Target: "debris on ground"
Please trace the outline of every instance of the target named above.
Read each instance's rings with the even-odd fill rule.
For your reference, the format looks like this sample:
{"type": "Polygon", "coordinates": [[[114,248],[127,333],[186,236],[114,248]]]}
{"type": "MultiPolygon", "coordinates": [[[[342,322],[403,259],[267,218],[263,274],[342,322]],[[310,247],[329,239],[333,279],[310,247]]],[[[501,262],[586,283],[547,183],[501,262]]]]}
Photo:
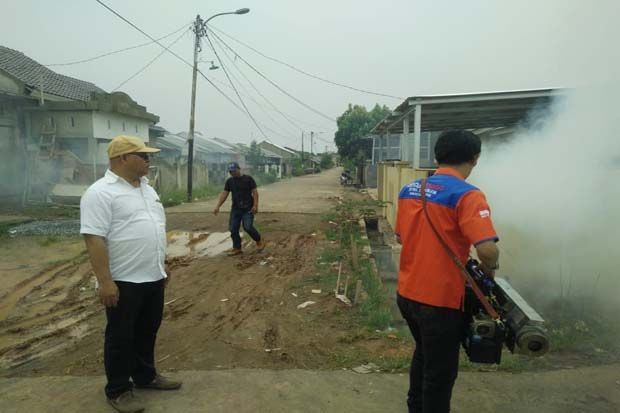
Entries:
{"type": "Polygon", "coordinates": [[[373,363],[369,363],[353,368],[352,370],[357,373],[362,374],[366,374],[374,372],[380,372],[380,367],[373,363]]]}
{"type": "Polygon", "coordinates": [[[340,294],[336,294],[336,298],[345,304],[349,306],[353,305],[352,304],[350,300],[346,295],[340,294]]]}
{"type": "Polygon", "coordinates": [[[320,289],[313,289],[310,291],[314,294],[321,294],[322,292],[322,290],[320,289]]]}
{"type": "Polygon", "coordinates": [[[297,294],[293,292],[292,291],[291,295],[296,298],[298,297],[298,294],[297,294]]]}
{"type": "Polygon", "coordinates": [[[317,302],[311,301],[307,301],[303,303],[298,305],[297,307],[298,309],[302,309],[307,307],[316,303],[317,302]]]}

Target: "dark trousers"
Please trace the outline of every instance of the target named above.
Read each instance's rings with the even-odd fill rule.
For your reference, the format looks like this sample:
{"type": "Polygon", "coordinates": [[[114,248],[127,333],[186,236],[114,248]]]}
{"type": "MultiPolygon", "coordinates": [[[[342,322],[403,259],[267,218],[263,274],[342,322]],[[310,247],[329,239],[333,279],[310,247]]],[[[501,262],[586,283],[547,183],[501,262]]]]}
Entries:
{"type": "Polygon", "coordinates": [[[107,324],[105,333],[104,354],[104,362],[107,379],[105,390],[107,398],[114,398],[133,388],[131,378],[135,384],[148,384],[155,378],[156,374],[154,359],[154,349],[157,332],[161,323],[163,311],[165,281],[161,280],[156,282],[136,283],[116,281],[120,294],[117,306],[106,308],[107,324]]]}
{"type": "Polygon", "coordinates": [[[450,411],[450,402],[453,388],[458,372],[460,346],[465,329],[465,317],[462,311],[426,305],[410,300],[398,295],[397,301],[401,314],[405,319],[416,343],[410,369],[410,385],[407,402],[410,413],[446,413],[450,411]]]}
{"type": "Polygon", "coordinates": [[[254,217],[250,210],[240,209],[232,209],[230,213],[229,228],[233,244],[233,248],[237,249],[241,249],[241,238],[239,232],[241,224],[242,225],[246,233],[256,242],[260,241],[261,237],[258,231],[253,227],[254,217]]]}

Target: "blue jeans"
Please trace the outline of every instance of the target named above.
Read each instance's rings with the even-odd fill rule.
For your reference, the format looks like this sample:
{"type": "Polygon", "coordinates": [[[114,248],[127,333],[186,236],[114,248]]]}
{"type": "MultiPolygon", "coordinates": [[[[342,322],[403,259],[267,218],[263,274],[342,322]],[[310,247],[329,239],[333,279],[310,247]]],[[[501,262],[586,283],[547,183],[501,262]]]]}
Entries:
{"type": "Polygon", "coordinates": [[[241,249],[241,238],[239,232],[242,223],[245,232],[256,242],[260,241],[261,237],[258,231],[253,227],[254,216],[251,211],[243,209],[232,209],[230,213],[229,228],[233,244],[233,248],[237,249],[241,249]]]}

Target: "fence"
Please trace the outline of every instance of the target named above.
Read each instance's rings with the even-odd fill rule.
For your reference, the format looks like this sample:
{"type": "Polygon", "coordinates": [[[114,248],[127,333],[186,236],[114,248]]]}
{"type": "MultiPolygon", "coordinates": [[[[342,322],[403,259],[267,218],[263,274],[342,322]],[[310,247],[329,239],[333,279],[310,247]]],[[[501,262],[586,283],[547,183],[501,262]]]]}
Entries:
{"type": "Polygon", "coordinates": [[[428,177],[432,170],[425,170],[415,169],[411,167],[409,162],[395,161],[383,162],[378,163],[377,172],[377,183],[378,199],[386,204],[382,212],[393,229],[395,225],[399,194],[402,187],[414,180],[428,177]]]}

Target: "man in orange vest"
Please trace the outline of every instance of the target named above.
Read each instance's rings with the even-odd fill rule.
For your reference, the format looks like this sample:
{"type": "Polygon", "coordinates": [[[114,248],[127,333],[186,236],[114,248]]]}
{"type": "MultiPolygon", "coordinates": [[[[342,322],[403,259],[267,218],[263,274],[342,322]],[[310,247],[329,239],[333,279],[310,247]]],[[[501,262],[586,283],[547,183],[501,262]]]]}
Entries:
{"type": "Polygon", "coordinates": [[[416,343],[410,370],[410,385],[407,402],[410,412],[423,413],[449,413],[452,390],[458,371],[460,345],[465,333],[465,317],[463,311],[465,284],[462,274],[449,255],[454,254],[462,263],[466,263],[471,246],[475,247],[483,272],[492,277],[498,266],[499,253],[496,243],[498,239],[491,218],[490,208],[483,193],[477,188],[465,181],[476,165],[480,155],[481,143],[480,138],[472,132],[463,130],[450,130],[441,134],[435,146],[435,157],[439,167],[433,176],[429,177],[424,184],[419,180],[414,181],[402,188],[399,196],[396,229],[397,239],[402,245],[397,293],[397,302],[416,343]],[[429,219],[451,252],[447,251],[432,228],[429,219]],[[428,218],[424,212],[422,195],[424,185],[428,218]]]}

